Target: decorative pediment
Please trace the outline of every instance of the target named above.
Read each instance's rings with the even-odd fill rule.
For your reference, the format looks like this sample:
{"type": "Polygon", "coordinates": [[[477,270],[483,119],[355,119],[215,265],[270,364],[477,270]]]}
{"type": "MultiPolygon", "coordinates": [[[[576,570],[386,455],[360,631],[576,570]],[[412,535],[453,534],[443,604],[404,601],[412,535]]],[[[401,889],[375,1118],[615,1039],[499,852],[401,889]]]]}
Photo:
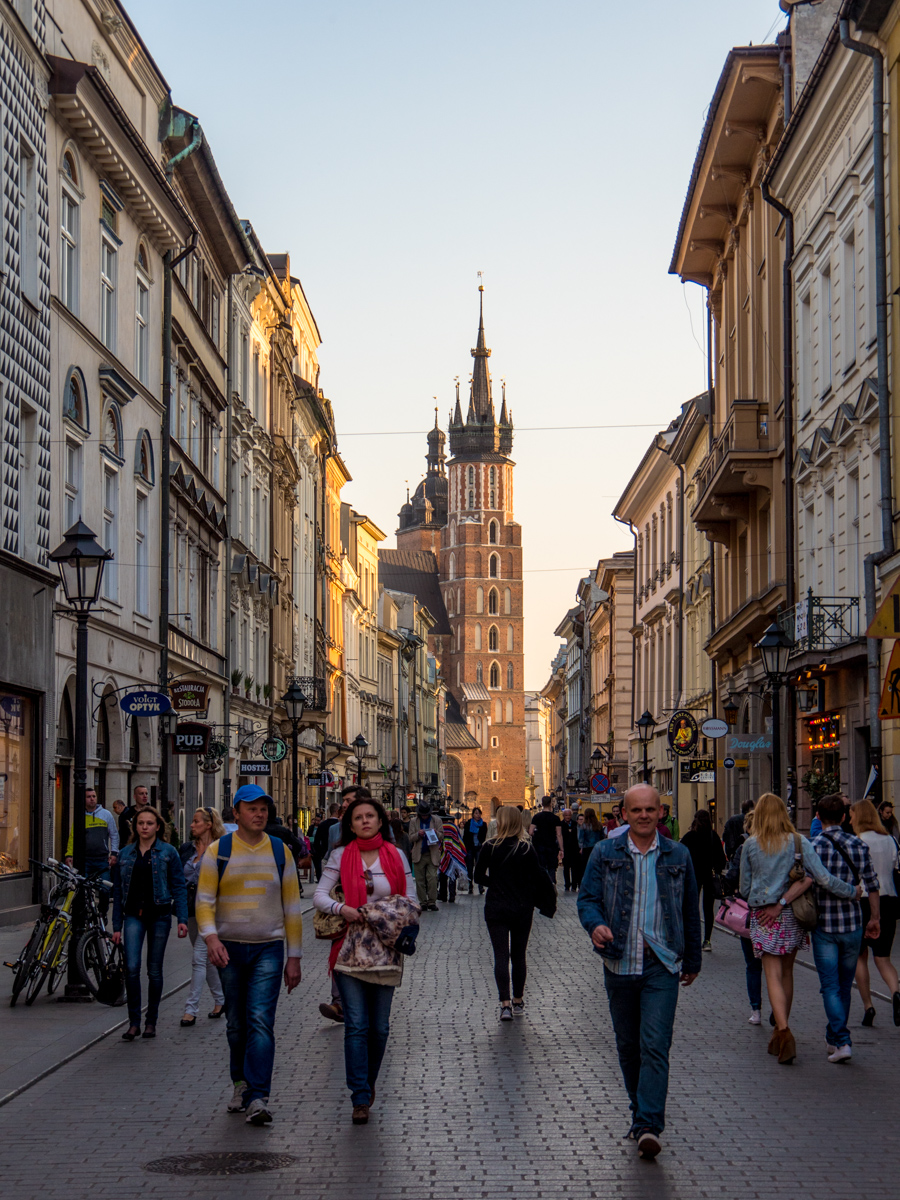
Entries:
{"type": "Polygon", "coordinates": [[[848,403],[843,403],[839,406],[830,434],[832,442],[836,445],[845,445],[852,439],[857,427],[857,424],[853,408],[848,403]]]}
{"type": "Polygon", "coordinates": [[[796,481],[811,477],[812,472],[812,465],[809,451],[805,448],[800,448],[795,455],[794,466],[794,476],[796,481]]]}
{"type": "Polygon", "coordinates": [[[877,391],[877,381],[871,377],[862,382],[855,407],[855,415],[857,420],[861,422],[868,422],[877,411],[878,400],[877,391]]]}
{"type": "Polygon", "coordinates": [[[820,426],[815,431],[812,442],[809,448],[810,462],[816,466],[821,466],[830,458],[834,447],[831,438],[830,431],[820,426]]]}

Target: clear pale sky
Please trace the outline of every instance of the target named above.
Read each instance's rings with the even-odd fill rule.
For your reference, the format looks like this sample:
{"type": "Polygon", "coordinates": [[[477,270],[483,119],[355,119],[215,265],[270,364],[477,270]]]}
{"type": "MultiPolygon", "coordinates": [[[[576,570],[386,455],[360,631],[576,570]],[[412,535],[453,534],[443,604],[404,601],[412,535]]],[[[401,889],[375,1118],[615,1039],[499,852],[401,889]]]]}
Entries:
{"type": "Polygon", "coordinates": [[[656,430],[664,427],[685,400],[705,389],[705,318],[701,291],[666,274],[702,123],[726,54],[733,45],[772,41],[785,22],[776,0],[637,0],[614,6],[601,0],[457,0],[450,4],[396,0],[271,0],[258,8],[229,0],[132,0],[127,9],[172,89],[174,101],[198,115],[239,215],[250,220],[268,251],[289,251],[322,332],[320,384],[334,404],[341,452],[354,478],[344,497],[393,537],[400,505],[424,472],[425,437],[437,402],[444,427],[453,401],[453,378],[468,379],[477,325],[477,271],[484,271],[486,329],[497,408],[502,376],[515,421],[516,517],[523,526],[527,687],[543,686],[557,643],[552,632],[573,602],[577,581],[609,553],[630,547],[631,537],[608,515],[656,430]]]}

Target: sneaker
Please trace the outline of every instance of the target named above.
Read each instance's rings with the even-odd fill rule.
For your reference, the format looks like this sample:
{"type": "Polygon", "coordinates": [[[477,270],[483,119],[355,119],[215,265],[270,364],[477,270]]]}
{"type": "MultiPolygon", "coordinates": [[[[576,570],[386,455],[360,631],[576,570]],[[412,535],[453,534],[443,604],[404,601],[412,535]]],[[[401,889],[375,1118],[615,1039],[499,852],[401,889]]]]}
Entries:
{"type": "Polygon", "coordinates": [[[658,1137],[650,1131],[646,1131],[638,1137],[637,1141],[639,1152],[641,1157],[652,1160],[660,1153],[662,1147],[658,1137]]]}
{"type": "Polygon", "coordinates": [[[761,1025],[761,1012],[757,1009],[753,1009],[751,1012],[748,1023],[752,1025],[759,1026],[761,1025]]]}
{"type": "Polygon", "coordinates": [[[246,1111],[246,1106],[244,1100],[244,1092],[247,1086],[245,1081],[238,1081],[234,1086],[233,1095],[227,1105],[227,1111],[230,1113],[242,1113],[246,1111]]]}
{"type": "Polygon", "coordinates": [[[712,948],[711,941],[708,939],[703,942],[702,947],[702,951],[711,952],[712,948]]]}
{"type": "Polygon", "coordinates": [[[257,1098],[251,1102],[247,1109],[246,1123],[257,1126],[261,1126],[272,1122],[273,1118],[268,1108],[268,1098],[257,1098]]]}
{"type": "Polygon", "coordinates": [[[344,1023],[344,1018],[341,1004],[335,1001],[331,1003],[320,1003],[319,1008],[320,1014],[329,1019],[337,1023],[344,1023]]]}
{"type": "Polygon", "coordinates": [[[500,1012],[500,1021],[513,1021],[513,1013],[511,1007],[502,1004],[500,1012]]]}
{"type": "Polygon", "coordinates": [[[849,1045],[845,1045],[834,1048],[832,1053],[828,1055],[828,1061],[836,1064],[850,1062],[852,1055],[852,1047],[849,1045]]]}
{"type": "Polygon", "coordinates": [[[522,1000],[512,1002],[512,1008],[514,1015],[519,1016],[523,1015],[525,1010],[524,999],[522,1000]]]}

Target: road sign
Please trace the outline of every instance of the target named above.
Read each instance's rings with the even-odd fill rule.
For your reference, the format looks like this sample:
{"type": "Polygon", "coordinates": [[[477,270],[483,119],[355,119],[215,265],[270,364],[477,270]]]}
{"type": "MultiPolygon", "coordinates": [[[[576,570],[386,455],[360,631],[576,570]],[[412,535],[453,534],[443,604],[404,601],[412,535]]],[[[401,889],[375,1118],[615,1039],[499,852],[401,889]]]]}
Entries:
{"type": "Polygon", "coordinates": [[[242,775],[259,776],[270,776],[272,772],[272,765],[270,761],[266,760],[246,760],[239,763],[238,773],[242,775]]]}
{"type": "Polygon", "coordinates": [[[134,715],[145,716],[155,716],[167,712],[171,709],[171,702],[165,694],[150,690],[142,690],[129,693],[120,698],[119,705],[124,712],[134,715]]]}
{"type": "Polygon", "coordinates": [[[895,641],[893,646],[884,680],[878,715],[881,720],[895,719],[900,718],[900,641],[895,641]]]}
{"type": "Polygon", "coordinates": [[[714,718],[709,718],[701,724],[701,733],[708,738],[716,739],[727,735],[729,731],[729,726],[725,721],[714,718]]]}
{"type": "Polygon", "coordinates": [[[172,748],[174,754],[201,755],[206,754],[212,730],[210,726],[194,722],[181,722],[172,736],[173,742],[172,748]]]}
{"type": "Polygon", "coordinates": [[[610,780],[608,776],[602,773],[594,773],[591,777],[590,783],[592,792],[602,794],[608,792],[610,788],[610,780]]]}
{"type": "Polygon", "coordinates": [[[725,769],[733,769],[735,765],[735,759],[727,756],[723,761],[723,765],[725,769]]]}
{"type": "Polygon", "coordinates": [[[898,577],[879,607],[872,621],[867,628],[865,636],[872,638],[891,638],[900,637],[900,577],[898,577]]]}

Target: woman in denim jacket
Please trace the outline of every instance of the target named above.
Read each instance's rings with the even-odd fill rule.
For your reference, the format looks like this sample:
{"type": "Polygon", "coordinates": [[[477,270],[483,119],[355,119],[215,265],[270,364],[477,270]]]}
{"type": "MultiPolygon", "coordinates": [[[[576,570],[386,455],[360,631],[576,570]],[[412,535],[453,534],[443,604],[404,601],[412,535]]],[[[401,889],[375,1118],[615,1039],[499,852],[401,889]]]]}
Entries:
{"type": "MultiPolygon", "coordinates": [[[[797,951],[808,942],[807,932],[796,923],[787,893],[791,885],[789,874],[795,859],[795,830],[782,799],[770,792],[761,796],[753,811],[752,834],[744,844],[740,869],[740,892],[746,900],[751,912],[751,941],[756,957],[761,958],[776,1027],[768,1049],[783,1065],[792,1063],[796,1055],[796,1044],[788,1025],[793,996],[793,966],[797,951]]],[[[800,836],[801,864],[819,886],[846,900],[857,894],[857,888],[827,871],[808,839],[800,836]]]]}
{"type": "Polygon", "coordinates": [[[187,892],[181,859],[176,849],[167,843],[165,822],[155,808],[147,806],[136,816],[131,841],[121,852],[114,871],[113,941],[117,944],[124,940],[127,1003],[130,1025],[122,1040],[132,1041],[140,1034],[141,1000],[140,974],[143,943],[147,938],[148,1003],[143,1038],[154,1038],[163,985],[162,964],[170,930],[173,907],[178,921],[178,937],[186,937],[188,932],[187,892]]]}

